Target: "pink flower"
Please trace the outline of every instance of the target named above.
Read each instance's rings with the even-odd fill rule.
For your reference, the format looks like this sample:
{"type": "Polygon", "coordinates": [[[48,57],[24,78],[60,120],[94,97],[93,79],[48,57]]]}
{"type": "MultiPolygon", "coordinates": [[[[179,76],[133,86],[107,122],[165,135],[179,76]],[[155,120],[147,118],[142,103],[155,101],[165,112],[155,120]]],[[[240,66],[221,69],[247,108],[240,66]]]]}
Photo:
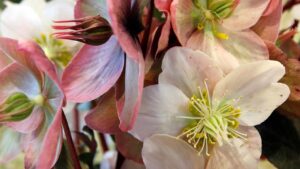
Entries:
{"type": "Polygon", "coordinates": [[[121,97],[118,96],[117,101],[117,105],[120,122],[120,128],[125,131],[130,129],[133,125],[139,109],[142,92],[144,76],[144,60],[140,45],[138,41],[137,36],[140,31],[139,23],[139,14],[138,1],[125,0],[92,1],[93,0],[78,0],[75,9],[75,16],[80,18],[88,16],[95,16],[99,14],[109,22],[114,35],[109,38],[108,41],[103,44],[98,46],[84,45],[64,71],[62,79],[62,85],[65,93],[68,100],[78,102],[83,102],[93,100],[102,95],[115,85],[121,74],[124,68],[125,83],[122,87],[125,85],[124,92],[121,97]]]}
{"type": "MultiPolygon", "coordinates": [[[[58,157],[62,143],[61,112],[64,96],[58,82],[55,68],[46,57],[41,49],[35,43],[29,42],[20,42],[10,39],[0,38],[0,78],[1,82],[0,91],[0,121],[1,125],[6,126],[20,133],[19,135],[10,131],[6,132],[18,140],[8,143],[3,143],[2,141],[9,141],[9,139],[2,139],[0,144],[6,146],[13,142],[18,147],[22,147],[25,154],[25,167],[30,168],[35,167],[44,169],[53,167],[58,157]]],[[[1,152],[1,159],[11,159],[16,151],[15,147],[11,146],[12,150],[6,150],[9,154],[1,152]]],[[[4,150],[2,147],[0,151],[4,150]]]]}
{"type": "Polygon", "coordinates": [[[174,0],[171,5],[172,26],[179,40],[182,45],[194,49],[198,49],[206,53],[218,62],[220,67],[226,72],[229,72],[240,64],[257,60],[268,59],[268,51],[262,39],[249,28],[255,25],[263,14],[268,5],[271,0],[214,0],[210,1],[190,0],[174,0]]]}

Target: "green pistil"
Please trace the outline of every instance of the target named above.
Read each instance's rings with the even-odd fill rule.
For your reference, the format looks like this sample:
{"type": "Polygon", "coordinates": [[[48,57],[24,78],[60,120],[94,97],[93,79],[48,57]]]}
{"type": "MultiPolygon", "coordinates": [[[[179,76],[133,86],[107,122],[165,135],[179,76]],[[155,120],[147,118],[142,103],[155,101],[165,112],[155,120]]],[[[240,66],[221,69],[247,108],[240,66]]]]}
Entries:
{"type": "Polygon", "coordinates": [[[185,140],[201,153],[205,148],[206,155],[209,155],[208,150],[209,145],[217,144],[222,145],[224,141],[227,142],[232,138],[238,138],[245,139],[246,135],[237,131],[239,124],[238,119],[241,113],[239,109],[234,107],[231,101],[225,101],[216,106],[213,106],[209,94],[207,86],[204,90],[199,89],[200,91],[198,96],[196,95],[192,96],[190,100],[188,105],[189,111],[193,116],[181,116],[177,118],[184,118],[190,120],[190,122],[183,130],[179,137],[185,140]]]}
{"type": "Polygon", "coordinates": [[[205,31],[209,30],[210,31],[218,38],[223,40],[227,40],[229,38],[227,34],[220,32],[217,27],[216,24],[222,22],[222,20],[227,18],[230,16],[234,9],[236,5],[236,1],[234,0],[206,0],[208,1],[193,0],[193,2],[197,10],[192,13],[192,17],[195,19],[197,29],[200,31],[205,31]]]}
{"type": "Polygon", "coordinates": [[[57,65],[63,68],[64,67],[68,64],[72,57],[72,55],[69,48],[66,46],[65,45],[63,41],[53,38],[51,35],[49,36],[42,34],[40,37],[35,39],[35,40],[41,47],[45,53],[48,58],[57,65]]]}

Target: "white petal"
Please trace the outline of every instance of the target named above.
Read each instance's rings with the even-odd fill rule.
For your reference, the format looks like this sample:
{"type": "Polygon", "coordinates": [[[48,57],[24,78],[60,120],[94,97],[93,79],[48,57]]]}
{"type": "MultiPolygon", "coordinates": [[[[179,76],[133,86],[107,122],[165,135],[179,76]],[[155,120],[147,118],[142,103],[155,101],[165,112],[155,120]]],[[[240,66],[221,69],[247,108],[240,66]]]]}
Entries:
{"type": "Polygon", "coordinates": [[[43,32],[43,27],[41,19],[38,13],[32,8],[28,6],[22,5],[10,5],[5,9],[1,15],[0,21],[0,25],[1,33],[3,36],[13,38],[13,39],[32,40],[43,32]]]}
{"type": "Polygon", "coordinates": [[[205,164],[204,159],[202,155],[198,155],[198,152],[184,141],[167,135],[155,135],[144,141],[142,152],[143,160],[145,165],[147,169],[199,169],[204,168],[205,164]]]}
{"type": "Polygon", "coordinates": [[[213,88],[215,84],[222,76],[222,72],[218,69],[214,63],[205,53],[187,48],[179,47],[175,47],[167,51],[165,55],[162,65],[162,72],[159,77],[159,83],[166,84],[170,84],[175,86],[181,90],[189,97],[198,92],[198,88],[199,86],[203,87],[203,83],[206,78],[208,86],[213,88]]]}
{"type": "Polygon", "coordinates": [[[125,160],[125,161],[122,166],[121,169],[146,169],[144,165],[138,163],[131,160],[125,160]]]}
{"type": "Polygon", "coordinates": [[[0,148],[1,146],[0,153],[0,164],[2,163],[6,163],[13,159],[21,150],[20,144],[21,134],[6,127],[2,126],[0,126],[0,148]]]}
{"type": "Polygon", "coordinates": [[[222,168],[227,169],[257,169],[258,164],[261,153],[261,140],[259,134],[255,128],[245,127],[246,128],[241,128],[241,132],[248,135],[247,141],[245,142],[239,139],[234,139],[231,144],[226,144],[222,146],[218,147],[215,147],[212,152],[206,168],[211,169],[218,169],[222,168]]]}
{"type": "Polygon", "coordinates": [[[176,118],[176,116],[189,116],[188,109],[188,103],[189,99],[177,88],[171,85],[163,84],[149,86],[144,89],[142,101],[142,105],[140,110],[139,115],[136,120],[134,127],[130,132],[136,137],[141,140],[143,140],[148,137],[154,134],[162,134],[177,135],[183,128],[187,123],[185,119],[176,118]]]}
{"type": "Polygon", "coordinates": [[[241,115],[240,119],[242,123],[243,124],[251,126],[257,125],[261,123],[267,119],[275,109],[281,105],[288,97],[290,93],[289,87],[287,85],[280,83],[274,83],[269,86],[261,90],[256,91],[256,92],[242,98],[241,99],[239,103],[239,107],[241,108],[241,115]]]}
{"type": "Polygon", "coordinates": [[[74,3],[70,1],[66,0],[52,0],[46,4],[43,10],[42,17],[41,15],[45,29],[46,32],[43,32],[49,34],[53,33],[51,26],[53,23],[53,21],[64,20],[70,20],[74,19],[74,3]]]}
{"type": "Polygon", "coordinates": [[[283,65],[276,61],[267,60],[263,61],[259,61],[247,64],[242,65],[234,70],[226,76],[221,80],[219,82],[214,89],[213,98],[217,100],[238,98],[246,96],[264,88],[269,86],[272,83],[276,82],[282,78],[285,73],[285,69],[283,65]]]}
{"type": "Polygon", "coordinates": [[[229,74],[217,84],[213,94],[213,98],[215,102],[221,101],[225,99],[237,99],[238,101],[236,106],[241,108],[242,114],[241,119],[248,125],[254,125],[260,123],[267,118],[274,109],[284,102],[288,96],[289,92],[288,88],[284,85],[276,83],[285,73],[285,69],[283,65],[276,61],[260,61],[256,62],[243,65],[233,71],[229,74]]]}
{"type": "Polygon", "coordinates": [[[293,18],[297,19],[298,21],[300,18],[300,5],[299,4],[294,6],[293,7],[291,11],[293,18]]]}

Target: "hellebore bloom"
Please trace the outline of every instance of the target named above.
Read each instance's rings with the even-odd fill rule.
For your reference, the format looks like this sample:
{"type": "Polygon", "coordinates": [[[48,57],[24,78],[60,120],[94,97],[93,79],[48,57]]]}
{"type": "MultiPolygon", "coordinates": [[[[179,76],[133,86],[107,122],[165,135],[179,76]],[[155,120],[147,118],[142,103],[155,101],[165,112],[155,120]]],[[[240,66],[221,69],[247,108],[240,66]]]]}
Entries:
{"type": "Polygon", "coordinates": [[[76,49],[76,43],[69,41],[64,41],[55,39],[52,35],[53,31],[51,27],[53,20],[72,19],[73,17],[73,2],[66,0],[54,0],[47,2],[44,0],[23,0],[20,4],[16,4],[8,2],[6,7],[1,15],[0,22],[0,28],[2,36],[3,36],[19,40],[33,40],[39,44],[44,51],[47,57],[58,66],[62,68],[66,66],[72,57],[76,49]]]}
{"type": "Polygon", "coordinates": [[[68,100],[79,102],[83,102],[93,100],[107,92],[118,81],[125,66],[125,87],[124,96],[118,99],[117,105],[120,121],[120,128],[123,130],[129,130],[132,126],[135,120],[140,104],[143,86],[144,74],[144,61],[142,52],[137,37],[138,33],[141,31],[141,27],[137,26],[139,22],[139,6],[138,1],[125,0],[91,1],[93,0],[78,0],[75,9],[75,16],[81,18],[70,21],[61,21],[64,22],[74,22],[79,23],[73,27],[53,26],[59,29],[71,29],[71,32],[58,33],[57,36],[63,38],[67,38],[85,42],[91,45],[84,45],[70,63],[63,73],[62,84],[64,91],[68,100]],[[102,10],[106,8],[106,2],[108,11],[102,10]],[[89,14],[96,17],[88,17],[89,14]],[[111,29],[114,35],[111,37],[111,29]],[[100,46],[90,46],[92,45],[98,45],[100,46]]]}
{"type": "Polygon", "coordinates": [[[61,110],[63,103],[63,93],[59,86],[55,68],[46,57],[41,49],[35,44],[31,42],[20,42],[10,39],[0,38],[0,79],[1,83],[0,90],[0,121],[1,127],[10,128],[3,133],[0,143],[1,147],[0,151],[1,159],[11,159],[17,153],[16,148],[22,147],[25,154],[25,168],[52,168],[58,158],[62,143],[61,114],[61,110]],[[13,130],[19,133],[12,134],[13,130]],[[8,141],[14,138],[10,143],[4,141],[8,141]],[[11,143],[15,146],[10,146],[11,143]]]}
{"type": "Polygon", "coordinates": [[[143,95],[141,108],[134,127],[130,132],[136,137],[144,142],[144,146],[142,152],[143,160],[147,169],[172,168],[201,168],[205,166],[209,168],[254,168],[260,156],[260,136],[253,126],[259,124],[268,118],[272,111],[285,101],[290,93],[288,88],[285,84],[277,83],[284,74],[286,69],[278,62],[266,60],[245,64],[235,69],[224,77],[223,74],[210,57],[200,51],[193,51],[192,49],[176,47],[169,50],[166,54],[162,64],[162,72],[159,77],[159,84],[146,87],[143,95]]]}
{"type": "Polygon", "coordinates": [[[171,5],[172,26],[181,44],[186,47],[203,51],[216,60],[225,72],[229,72],[240,64],[263,59],[268,59],[268,51],[262,39],[250,29],[250,28],[256,24],[269,4],[270,0],[201,0],[174,0],[171,5]]]}

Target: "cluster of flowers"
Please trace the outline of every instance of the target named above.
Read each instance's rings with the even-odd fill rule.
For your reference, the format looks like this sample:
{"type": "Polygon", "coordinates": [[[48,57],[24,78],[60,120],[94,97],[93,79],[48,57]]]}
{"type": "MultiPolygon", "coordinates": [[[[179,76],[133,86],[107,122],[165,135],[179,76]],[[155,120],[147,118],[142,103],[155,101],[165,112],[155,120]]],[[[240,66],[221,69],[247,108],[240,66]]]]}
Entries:
{"type": "Polygon", "coordinates": [[[75,19],[62,14],[71,3],[63,3],[59,0],[53,0],[48,3],[38,0],[24,0],[21,5],[8,4],[1,17],[1,30],[3,35],[11,38],[0,37],[0,132],[0,162],[7,162],[22,150],[25,154],[25,168],[49,169],[54,166],[59,156],[63,142],[63,127],[64,113],[62,109],[68,101],[79,103],[92,101],[97,104],[85,117],[86,124],[91,128],[103,133],[109,133],[115,136],[119,151],[127,158],[143,164],[138,164],[125,162],[123,168],[171,169],[222,168],[256,168],[261,154],[261,138],[254,126],[264,122],[276,108],[286,101],[290,93],[289,87],[285,84],[277,82],[285,75],[285,67],[278,61],[269,60],[270,56],[269,47],[275,48],[275,42],[278,36],[282,5],[281,0],[77,0],[74,12],[75,19]],[[74,55],[74,44],[61,39],[73,40],[85,43],[74,55]],[[24,22],[11,22],[13,16],[19,20],[24,17],[24,22]],[[33,1],[40,8],[29,9],[33,1]],[[51,30],[52,20],[56,20],[53,27],[57,32],[51,30]]]}

